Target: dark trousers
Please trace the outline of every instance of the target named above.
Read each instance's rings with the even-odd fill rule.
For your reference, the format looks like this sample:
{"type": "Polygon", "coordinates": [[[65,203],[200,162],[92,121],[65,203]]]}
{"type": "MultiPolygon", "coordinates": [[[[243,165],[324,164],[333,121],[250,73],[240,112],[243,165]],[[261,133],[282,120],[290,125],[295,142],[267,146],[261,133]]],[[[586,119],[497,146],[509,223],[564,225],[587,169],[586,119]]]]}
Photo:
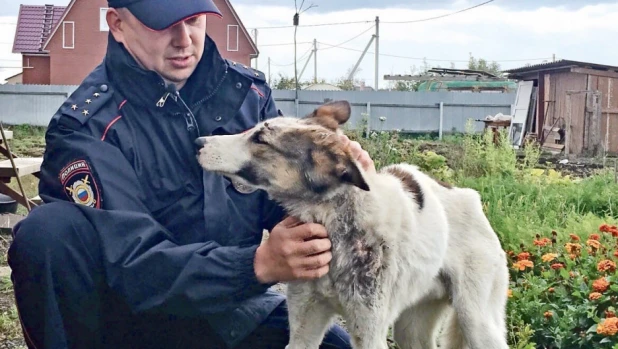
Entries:
{"type": "MultiPolygon", "coordinates": [[[[14,229],[14,240],[8,252],[17,305],[26,343],[30,349],[49,349],[140,348],[227,349],[224,343],[211,329],[205,320],[197,318],[186,318],[164,314],[133,314],[126,303],[106,286],[103,269],[99,263],[98,241],[95,229],[77,208],[66,204],[46,204],[32,211],[29,216],[14,229]]],[[[286,303],[282,303],[267,319],[236,348],[283,349],[288,342],[289,334],[286,303]]],[[[340,327],[334,326],[325,336],[321,349],[334,349],[351,348],[349,335],[340,327]]]]}

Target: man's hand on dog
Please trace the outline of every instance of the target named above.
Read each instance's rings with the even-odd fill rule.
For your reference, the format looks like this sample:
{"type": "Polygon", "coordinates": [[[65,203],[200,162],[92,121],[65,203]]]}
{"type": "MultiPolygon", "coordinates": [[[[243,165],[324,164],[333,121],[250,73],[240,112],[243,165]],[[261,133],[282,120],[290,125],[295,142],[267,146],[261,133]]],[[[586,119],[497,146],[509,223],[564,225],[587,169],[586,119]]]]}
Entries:
{"type": "Polygon", "coordinates": [[[374,163],[367,151],[363,150],[360,144],[355,141],[351,141],[346,135],[341,135],[340,138],[344,145],[348,145],[350,148],[351,154],[354,158],[362,166],[365,171],[370,172],[375,172],[376,171],[374,163]]]}
{"type": "Polygon", "coordinates": [[[321,277],[329,271],[329,263],[332,258],[330,241],[327,237],[327,232],[322,225],[310,223],[303,223],[292,217],[288,217],[273,228],[268,239],[258,247],[255,258],[254,267],[257,279],[262,283],[283,282],[297,280],[308,280],[321,277]]]}

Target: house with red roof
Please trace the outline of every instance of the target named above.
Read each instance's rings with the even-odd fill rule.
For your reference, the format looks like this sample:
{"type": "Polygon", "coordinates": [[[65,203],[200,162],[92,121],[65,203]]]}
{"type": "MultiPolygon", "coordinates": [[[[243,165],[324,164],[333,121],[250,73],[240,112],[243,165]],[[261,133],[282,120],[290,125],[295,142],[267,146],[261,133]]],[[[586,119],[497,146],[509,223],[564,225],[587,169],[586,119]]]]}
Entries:
{"type": "MultiPolygon", "coordinates": [[[[21,4],[12,52],[21,54],[23,71],[21,78],[23,84],[63,85],[78,85],[95,67],[101,63],[106,51],[109,31],[105,17],[107,9],[107,0],[71,0],[67,6],[44,5],[40,6],[22,5],[21,4]]],[[[223,57],[248,66],[253,58],[257,58],[259,53],[256,45],[229,0],[213,0],[224,16],[207,16],[207,32],[213,38],[223,57]]]]}

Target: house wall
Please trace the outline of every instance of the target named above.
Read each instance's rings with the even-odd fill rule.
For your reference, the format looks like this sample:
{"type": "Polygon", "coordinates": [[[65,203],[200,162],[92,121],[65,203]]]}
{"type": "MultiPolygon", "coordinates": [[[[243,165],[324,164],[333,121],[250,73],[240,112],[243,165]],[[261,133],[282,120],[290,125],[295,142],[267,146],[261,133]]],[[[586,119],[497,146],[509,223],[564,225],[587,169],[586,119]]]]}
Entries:
{"type": "Polygon", "coordinates": [[[618,78],[614,78],[590,75],[589,78],[589,85],[591,89],[601,91],[601,106],[602,110],[601,123],[601,133],[602,143],[604,147],[607,146],[607,151],[616,154],[618,153],[618,78]]]}
{"type": "MultiPolygon", "coordinates": [[[[587,86],[587,75],[576,73],[564,72],[562,73],[550,73],[545,85],[546,97],[545,102],[549,104],[545,120],[545,126],[552,127],[562,127],[566,128],[567,112],[567,101],[566,92],[570,90],[585,90],[587,86]]],[[[570,154],[580,154],[584,146],[584,125],[586,98],[585,94],[576,94],[571,96],[571,131],[569,149],[570,154]]]]}
{"type": "Polygon", "coordinates": [[[95,67],[101,63],[106,51],[108,31],[100,31],[100,18],[101,8],[107,8],[107,0],[77,0],[59,26],[47,46],[51,56],[50,73],[50,84],[59,85],[73,85],[80,84],[83,80],[95,67]],[[73,26],[70,22],[74,22],[74,46],[72,42],[73,26]]]}
{"type": "Polygon", "coordinates": [[[46,85],[50,84],[50,56],[34,55],[22,55],[22,67],[28,67],[23,69],[23,84],[39,84],[46,85]]]}
{"type": "Polygon", "coordinates": [[[227,5],[225,0],[214,0],[216,5],[222,13],[222,18],[215,16],[207,16],[207,33],[215,42],[220,52],[223,57],[240,63],[250,67],[251,61],[250,54],[254,53],[249,40],[236,20],[233,13],[227,5]],[[228,31],[229,30],[232,38],[231,42],[232,46],[228,48],[228,31]],[[236,46],[236,34],[237,32],[238,44],[236,46]],[[228,28],[228,25],[237,26],[233,27],[228,28]]]}

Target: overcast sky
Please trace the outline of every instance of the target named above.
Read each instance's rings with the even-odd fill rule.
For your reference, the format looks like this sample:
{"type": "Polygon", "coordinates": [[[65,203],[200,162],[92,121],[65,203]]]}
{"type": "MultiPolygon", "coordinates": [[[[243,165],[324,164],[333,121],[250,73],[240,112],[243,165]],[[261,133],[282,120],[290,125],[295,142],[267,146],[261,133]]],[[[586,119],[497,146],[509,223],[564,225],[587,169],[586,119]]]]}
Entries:
{"type": "MultiPolygon", "coordinates": [[[[551,59],[554,53],[557,59],[571,59],[618,66],[618,48],[613,44],[618,36],[618,5],[617,1],[591,0],[496,0],[486,5],[452,16],[418,23],[396,24],[391,22],[416,20],[448,14],[487,1],[483,0],[383,0],[379,1],[359,0],[305,0],[305,7],[312,3],[319,6],[301,14],[301,25],[358,21],[366,23],[298,28],[298,43],[299,71],[303,66],[314,39],[318,40],[318,77],[330,81],[342,76],[356,62],[376,29],[371,27],[376,16],[380,17],[380,46],[379,75],[409,73],[414,66],[419,67],[424,56],[431,66],[449,66],[451,61],[459,68],[465,68],[469,55],[497,61],[504,68],[514,68],[528,63],[535,64],[551,59]],[[331,47],[343,43],[340,47],[331,47]]],[[[275,78],[280,73],[293,77],[294,47],[294,28],[268,29],[258,29],[258,44],[261,53],[258,62],[259,69],[268,72],[268,58],[271,57],[271,75],[275,78]]],[[[247,29],[287,25],[291,25],[294,12],[294,0],[231,0],[247,29]]],[[[43,4],[52,2],[57,5],[66,5],[69,0],[0,0],[0,67],[16,67],[20,65],[19,56],[11,53],[12,44],[19,4],[43,4]]],[[[368,85],[374,85],[374,56],[372,47],[361,63],[358,77],[364,79],[368,85]]],[[[0,68],[0,80],[20,71],[16,69],[0,68]]],[[[313,78],[313,65],[310,61],[302,79],[313,78]]],[[[380,87],[385,87],[387,83],[381,80],[380,87]]]]}

